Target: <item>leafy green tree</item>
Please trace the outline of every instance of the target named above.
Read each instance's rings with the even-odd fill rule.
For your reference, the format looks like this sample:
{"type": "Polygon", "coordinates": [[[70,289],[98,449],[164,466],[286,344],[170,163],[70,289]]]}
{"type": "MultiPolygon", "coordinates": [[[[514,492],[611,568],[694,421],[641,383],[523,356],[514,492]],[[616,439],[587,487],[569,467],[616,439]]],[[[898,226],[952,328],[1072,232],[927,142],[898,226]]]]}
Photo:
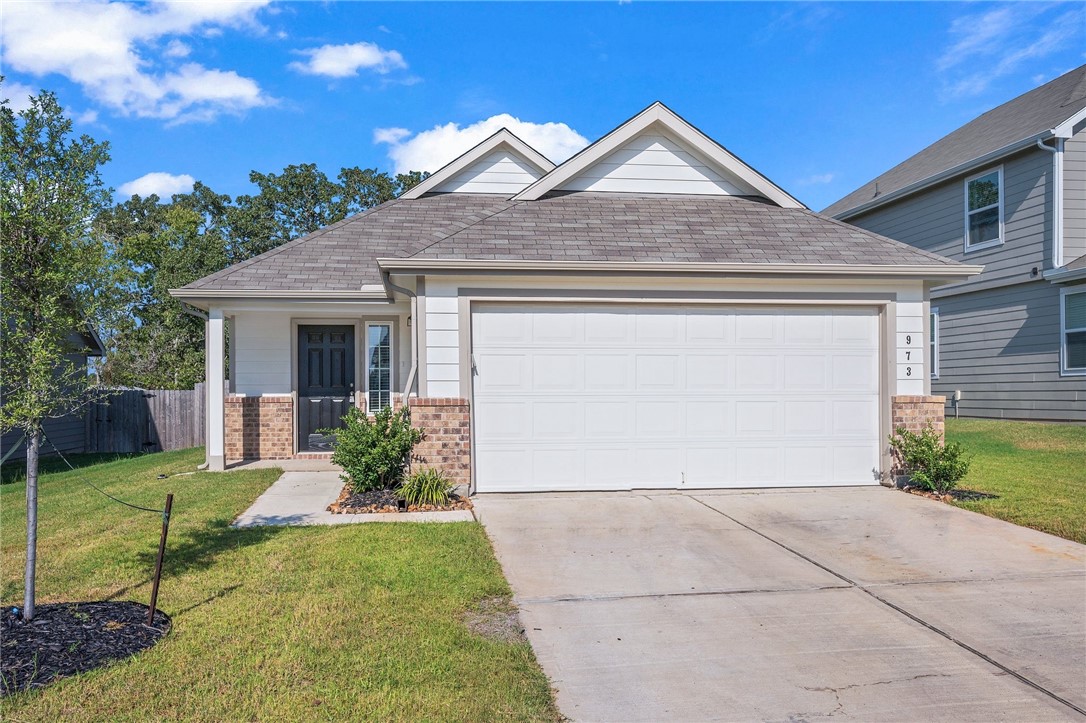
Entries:
{"type": "Polygon", "coordinates": [[[0,359],[3,371],[3,394],[0,403],[0,430],[23,430],[27,443],[26,467],[27,537],[23,619],[33,619],[35,606],[38,464],[43,421],[77,412],[89,399],[90,377],[72,358],[83,351],[78,340],[86,329],[108,321],[109,312],[116,308],[117,267],[112,248],[101,236],[90,232],[89,223],[110,201],[110,190],[103,185],[98,168],[109,159],[107,143],[98,143],[88,136],[72,137],[72,125],[52,93],[44,92],[30,99],[30,107],[16,115],[6,99],[0,106],[0,315],[0,359]]]}
{"type": "Polygon", "coordinates": [[[176,194],[165,205],[157,196],[135,197],[100,214],[95,226],[116,243],[123,261],[131,271],[130,313],[107,339],[110,351],[100,373],[104,382],[111,385],[153,388],[190,388],[204,377],[204,328],[200,320],[184,312],[181,303],[169,296],[168,288],[178,288],[221,269],[391,199],[426,178],[421,172],[393,176],[373,169],[343,168],[334,181],[312,164],[287,166],[280,174],[254,172],[249,176],[260,192],[231,199],[198,182],[189,194],[176,194]]]}

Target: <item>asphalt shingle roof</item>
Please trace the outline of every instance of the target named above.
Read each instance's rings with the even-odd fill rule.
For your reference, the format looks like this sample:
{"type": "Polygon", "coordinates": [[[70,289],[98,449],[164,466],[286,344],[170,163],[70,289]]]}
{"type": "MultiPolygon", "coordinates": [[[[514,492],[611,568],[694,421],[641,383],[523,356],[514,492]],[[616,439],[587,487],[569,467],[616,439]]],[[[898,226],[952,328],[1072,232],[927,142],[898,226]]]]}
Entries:
{"type": "Polygon", "coordinates": [[[508,260],[837,264],[899,264],[954,265],[953,261],[804,209],[785,209],[761,200],[722,196],[636,196],[585,192],[556,195],[535,201],[512,201],[491,195],[441,194],[409,200],[394,200],[204,278],[184,288],[206,290],[343,291],[381,282],[377,258],[508,260]]]}
{"type": "Polygon", "coordinates": [[[1058,126],[1086,106],[1086,64],[987,112],[927,147],[918,153],[822,210],[826,215],[837,216],[872,200],[878,195],[883,196],[1058,126]]]}

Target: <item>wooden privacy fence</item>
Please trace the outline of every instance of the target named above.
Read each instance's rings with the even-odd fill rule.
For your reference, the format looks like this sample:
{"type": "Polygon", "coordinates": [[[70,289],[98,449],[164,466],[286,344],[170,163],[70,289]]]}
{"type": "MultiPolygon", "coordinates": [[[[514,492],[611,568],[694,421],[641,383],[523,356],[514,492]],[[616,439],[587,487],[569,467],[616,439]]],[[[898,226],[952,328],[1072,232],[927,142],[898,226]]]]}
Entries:
{"type": "Polygon", "coordinates": [[[181,449],[204,445],[205,398],[204,383],[199,383],[194,390],[159,390],[125,389],[107,390],[105,394],[88,407],[85,417],[85,452],[149,452],[181,449]]]}

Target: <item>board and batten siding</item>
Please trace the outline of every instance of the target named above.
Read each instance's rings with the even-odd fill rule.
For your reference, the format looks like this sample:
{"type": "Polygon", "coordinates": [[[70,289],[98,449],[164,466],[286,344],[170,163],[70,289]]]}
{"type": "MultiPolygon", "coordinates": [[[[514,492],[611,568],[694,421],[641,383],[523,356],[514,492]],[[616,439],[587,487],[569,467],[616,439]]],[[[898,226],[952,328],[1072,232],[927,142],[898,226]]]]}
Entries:
{"type": "Polygon", "coordinates": [[[1064,164],[1064,264],[1068,263],[1086,254],[1086,123],[1084,123],[1071,138],[1065,141],[1064,164]]]}
{"type": "Polygon", "coordinates": [[[515,195],[542,176],[540,172],[510,152],[499,150],[487,155],[458,174],[434,190],[436,192],[446,192],[515,195]]]}
{"type": "Polygon", "coordinates": [[[1086,421],[1086,376],[1060,376],[1060,288],[1044,280],[1016,286],[961,295],[933,302],[939,312],[939,379],[932,379],[932,392],[950,398],[957,389],[963,393],[958,410],[962,416],[1049,420],[1086,421]]]}
{"type": "Polygon", "coordinates": [[[974,174],[964,174],[909,197],[848,220],[852,224],[908,244],[964,263],[985,265],[983,273],[967,281],[935,288],[932,293],[933,299],[1030,281],[1033,267],[1040,272],[1052,267],[1051,214],[1046,211],[1051,205],[1047,190],[1053,169],[1052,154],[1034,148],[1003,160],[1004,244],[968,253],[964,253],[965,217],[965,178],[974,174]]]}
{"type": "Polygon", "coordinates": [[[561,190],[666,194],[735,195],[756,195],[737,178],[726,178],[712,169],[701,159],[674,141],[662,135],[645,134],[638,136],[579,175],[562,185],[561,190]]]}

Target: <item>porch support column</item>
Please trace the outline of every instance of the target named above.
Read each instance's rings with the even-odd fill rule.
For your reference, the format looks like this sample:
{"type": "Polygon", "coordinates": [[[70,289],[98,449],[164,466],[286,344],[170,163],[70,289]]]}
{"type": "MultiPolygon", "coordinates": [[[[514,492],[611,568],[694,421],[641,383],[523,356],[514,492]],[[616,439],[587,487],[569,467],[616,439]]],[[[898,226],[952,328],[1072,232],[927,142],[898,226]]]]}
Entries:
{"type": "Polygon", "coordinates": [[[208,392],[207,405],[207,422],[206,451],[208,467],[211,471],[225,471],[225,403],[224,396],[225,374],[225,317],[222,308],[212,308],[209,312],[209,318],[207,323],[206,344],[207,376],[206,383],[208,392]]]}

